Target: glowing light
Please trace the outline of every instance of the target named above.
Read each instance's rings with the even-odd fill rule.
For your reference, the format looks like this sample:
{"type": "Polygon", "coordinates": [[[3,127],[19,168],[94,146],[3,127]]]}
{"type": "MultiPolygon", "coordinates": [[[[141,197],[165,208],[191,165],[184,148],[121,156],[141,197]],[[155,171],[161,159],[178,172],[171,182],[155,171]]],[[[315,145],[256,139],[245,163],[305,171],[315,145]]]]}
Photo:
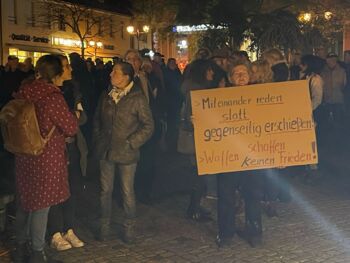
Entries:
{"type": "Polygon", "coordinates": [[[129,34],[130,32],[130,34],[134,33],[135,28],[133,27],[135,26],[128,26],[126,29],[129,34]]]}
{"type": "Polygon", "coordinates": [[[148,33],[150,29],[151,28],[147,25],[144,25],[143,28],[143,32],[148,33]]]}
{"type": "Polygon", "coordinates": [[[91,40],[90,42],[89,40],[89,46],[93,46],[91,47],[95,46],[95,41],[91,40]]]}
{"type": "Polygon", "coordinates": [[[81,47],[81,42],[80,40],[70,39],[61,38],[57,37],[53,37],[52,39],[52,43],[55,45],[67,46],[72,47],[81,47]]]}
{"type": "Polygon", "coordinates": [[[213,25],[206,24],[203,24],[199,25],[192,25],[178,26],[174,26],[173,28],[173,32],[179,32],[177,33],[184,32],[182,33],[188,32],[205,31],[209,29],[222,29],[225,27],[221,26],[217,26],[217,27],[213,25]]]}
{"type": "Polygon", "coordinates": [[[188,45],[187,40],[182,40],[178,42],[178,46],[180,49],[184,49],[188,48],[188,45]]]}
{"type": "MultiPolygon", "coordinates": [[[[153,50],[150,50],[148,53],[148,54],[152,59],[154,55],[155,54],[153,50]]],[[[147,54],[147,53],[146,52],[146,54],[147,54]]]]}
{"type": "Polygon", "coordinates": [[[326,20],[330,20],[332,18],[333,14],[332,12],[328,11],[324,13],[324,17],[326,20]]]}
{"type": "Polygon", "coordinates": [[[96,44],[98,48],[101,48],[103,45],[103,43],[101,42],[97,42],[96,44]]]}
{"type": "Polygon", "coordinates": [[[307,12],[305,13],[303,13],[299,15],[298,20],[302,22],[306,23],[310,22],[312,18],[312,14],[307,12]]]}

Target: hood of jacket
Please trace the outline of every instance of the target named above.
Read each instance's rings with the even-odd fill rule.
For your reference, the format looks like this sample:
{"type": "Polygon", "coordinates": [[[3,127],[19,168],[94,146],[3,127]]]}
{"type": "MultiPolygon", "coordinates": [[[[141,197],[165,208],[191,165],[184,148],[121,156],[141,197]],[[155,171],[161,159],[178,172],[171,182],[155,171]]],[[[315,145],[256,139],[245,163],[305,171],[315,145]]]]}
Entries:
{"type": "Polygon", "coordinates": [[[25,99],[34,102],[38,101],[52,94],[57,93],[61,94],[61,93],[60,89],[53,84],[47,82],[43,80],[35,80],[30,82],[22,84],[18,92],[14,94],[14,98],[17,99],[25,99]]]}

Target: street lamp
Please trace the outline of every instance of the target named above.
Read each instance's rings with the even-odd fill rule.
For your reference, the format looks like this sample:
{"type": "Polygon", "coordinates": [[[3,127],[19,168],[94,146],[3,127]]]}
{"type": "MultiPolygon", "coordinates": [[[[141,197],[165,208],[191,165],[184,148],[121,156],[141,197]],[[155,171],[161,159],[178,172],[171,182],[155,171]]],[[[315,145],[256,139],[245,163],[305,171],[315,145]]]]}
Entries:
{"type": "Polygon", "coordinates": [[[90,41],[89,42],[89,46],[93,48],[94,48],[94,59],[96,59],[97,49],[97,48],[101,48],[103,47],[103,43],[99,41],[97,42],[96,42],[92,40],[90,41]]]}
{"type": "Polygon", "coordinates": [[[331,19],[333,15],[333,13],[329,11],[327,11],[324,13],[324,17],[327,21],[331,19]]]}
{"type": "MultiPolygon", "coordinates": [[[[303,12],[298,16],[298,20],[303,23],[310,23],[311,21],[312,20],[318,17],[322,16],[322,13],[317,13],[303,12]]],[[[334,15],[333,13],[329,11],[325,11],[323,14],[323,16],[326,21],[330,21],[333,17],[334,15]]]]}
{"type": "Polygon", "coordinates": [[[306,13],[301,13],[298,18],[299,21],[306,23],[310,22],[312,18],[312,14],[308,12],[304,12],[306,13]]]}
{"type": "Polygon", "coordinates": [[[151,28],[147,25],[145,25],[142,27],[142,31],[139,30],[139,28],[135,29],[135,27],[131,25],[126,28],[127,32],[131,35],[135,35],[137,39],[137,48],[139,51],[139,39],[141,34],[145,34],[149,33],[150,29],[151,28]]]}

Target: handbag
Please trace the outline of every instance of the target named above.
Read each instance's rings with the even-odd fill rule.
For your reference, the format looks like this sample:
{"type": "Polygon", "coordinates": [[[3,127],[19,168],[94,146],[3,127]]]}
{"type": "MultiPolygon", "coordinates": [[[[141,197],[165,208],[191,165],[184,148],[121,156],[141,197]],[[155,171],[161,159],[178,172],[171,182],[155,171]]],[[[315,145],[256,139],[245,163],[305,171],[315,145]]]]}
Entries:
{"type": "Polygon", "coordinates": [[[194,133],[192,127],[192,125],[189,120],[187,120],[185,116],[188,111],[189,106],[186,100],[182,108],[181,113],[182,118],[179,126],[179,130],[177,144],[177,150],[179,153],[186,154],[195,154],[195,150],[194,133]]]}
{"type": "Polygon", "coordinates": [[[186,154],[195,154],[195,150],[194,137],[193,131],[187,129],[185,121],[181,121],[179,128],[179,131],[177,145],[177,150],[179,153],[186,154]]]}

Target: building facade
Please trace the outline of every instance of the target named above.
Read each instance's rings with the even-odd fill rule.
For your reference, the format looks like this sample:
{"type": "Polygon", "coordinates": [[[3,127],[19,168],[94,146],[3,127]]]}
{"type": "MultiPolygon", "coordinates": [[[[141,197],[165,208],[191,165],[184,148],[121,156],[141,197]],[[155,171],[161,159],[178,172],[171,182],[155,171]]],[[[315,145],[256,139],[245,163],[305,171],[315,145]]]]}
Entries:
{"type": "Polygon", "coordinates": [[[8,55],[15,55],[22,61],[28,57],[32,57],[34,64],[40,56],[49,53],[53,53],[68,54],[74,52],[81,54],[82,50],[80,46],[84,45],[84,58],[101,58],[105,61],[110,59],[116,56],[121,57],[129,49],[137,46],[141,49],[151,47],[151,38],[147,36],[141,39],[129,34],[126,29],[132,22],[130,15],[88,6],[80,9],[88,12],[81,15],[87,19],[81,19],[78,25],[82,32],[89,31],[86,38],[82,41],[79,37],[65,21],[73,22],[69,12],[65,9],[73,8],[77,4],[64,1],[26,0],[1,0],[1,42],[0,49],[1,63],[5,65],[8,55]]]}

